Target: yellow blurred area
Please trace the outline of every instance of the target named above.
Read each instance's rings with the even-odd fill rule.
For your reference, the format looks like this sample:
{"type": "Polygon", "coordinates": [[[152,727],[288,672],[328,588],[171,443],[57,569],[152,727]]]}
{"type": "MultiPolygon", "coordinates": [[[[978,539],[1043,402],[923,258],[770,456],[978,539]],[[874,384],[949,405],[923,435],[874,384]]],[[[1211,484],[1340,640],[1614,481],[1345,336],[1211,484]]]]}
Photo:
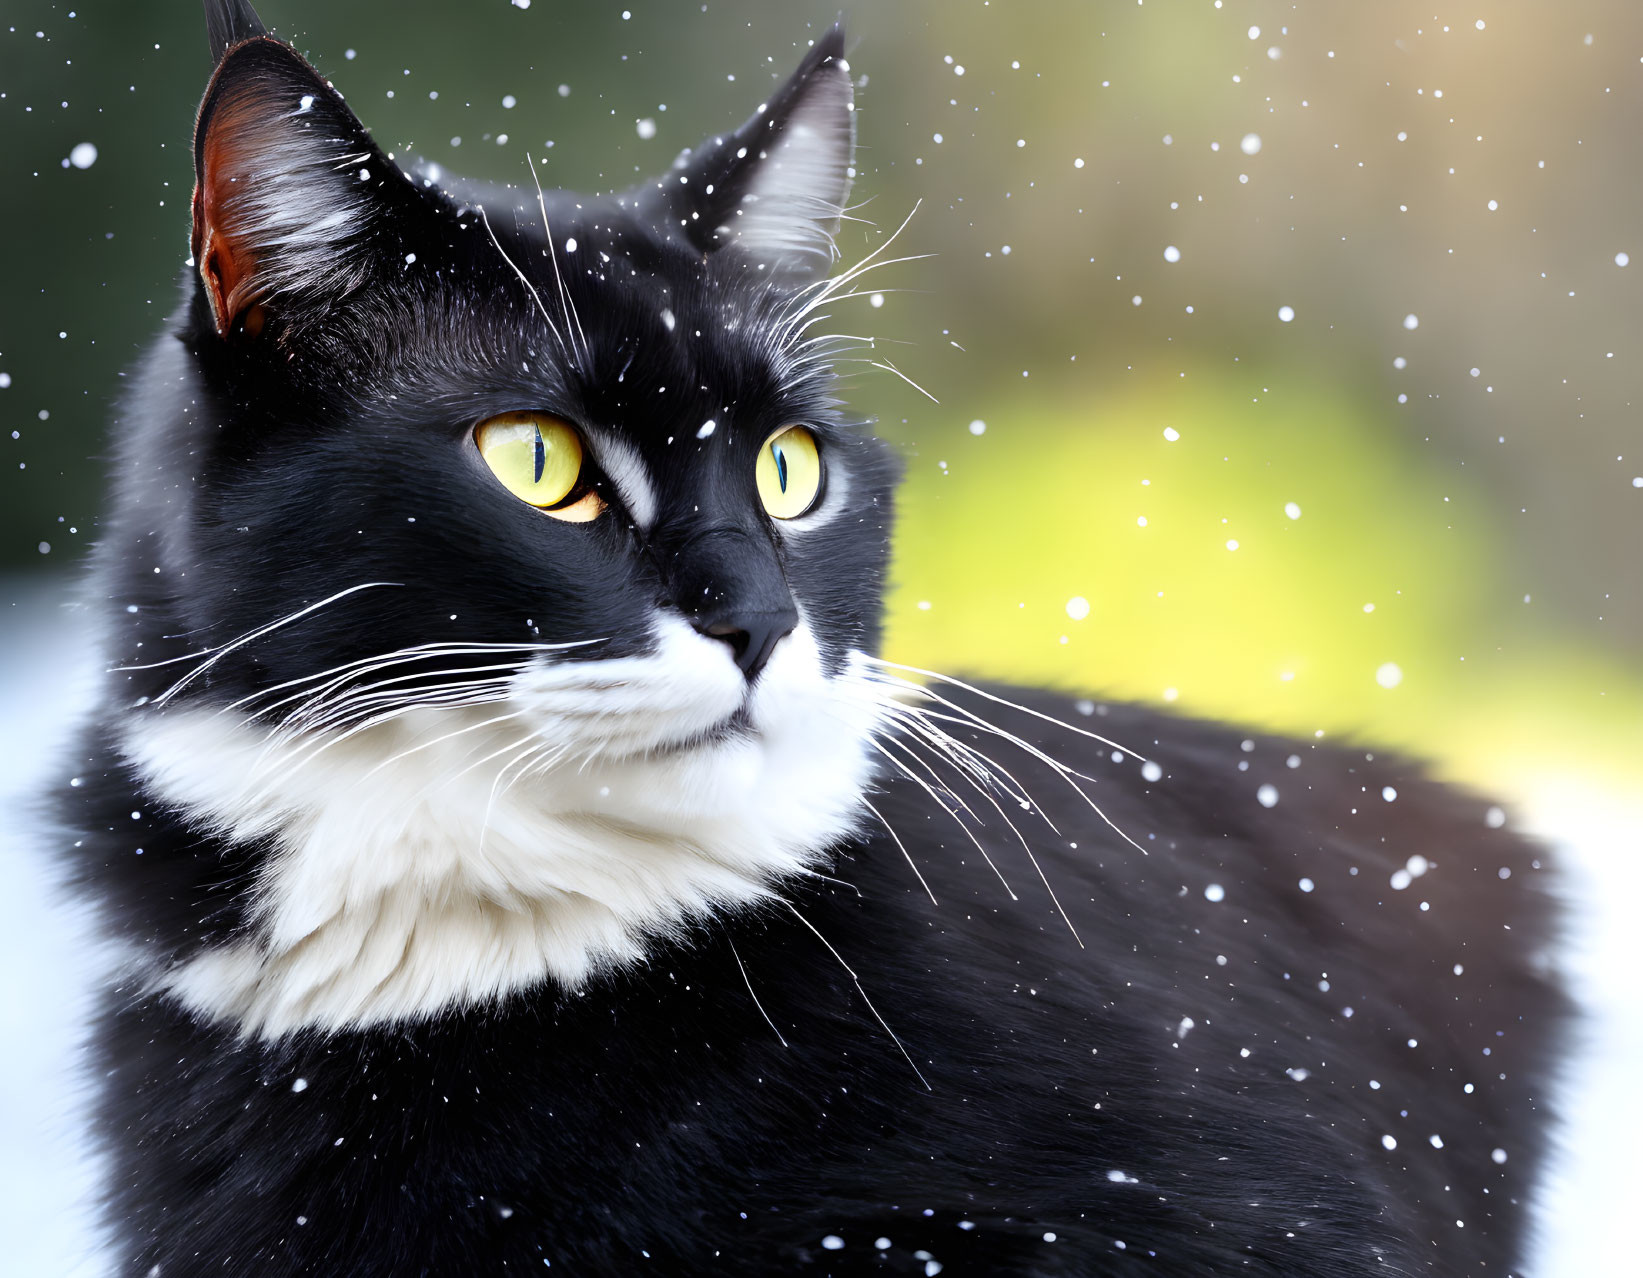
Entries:
{"type": "Polygon", "coordinates": [[[909,664],[1162,704],[1177,711],[1305,736],[1346,737],[1428,758],[1441,775],[1494,791],[1525,792],[1575,774],[1591,787],[1631,786],[1643,772],[1643,677],[1601,648],[1541,621],[1530,598],[1514,614],[1495,611],[1510,545],[1463,471],[1439,476],[1411,442],[1359,401],[1285,375],[1278,393],[1254,369],[1231,376],[1201,368],[1077,402],[1003,401],[981,417],[982,433],[953,434],[945,452],[913,458],[903,490],[886,655],[909,664]]]}

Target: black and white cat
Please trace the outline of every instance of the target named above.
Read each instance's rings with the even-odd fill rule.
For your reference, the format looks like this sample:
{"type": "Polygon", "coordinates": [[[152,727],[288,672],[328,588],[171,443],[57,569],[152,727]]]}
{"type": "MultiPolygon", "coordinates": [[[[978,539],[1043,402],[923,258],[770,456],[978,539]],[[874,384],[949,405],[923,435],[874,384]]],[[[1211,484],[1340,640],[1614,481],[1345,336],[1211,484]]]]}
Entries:
{"type": "Polygon", "coordinates": [[[877,659],[895,460],[836,400],[818,315],[864,266],[828,279],[852,172],[852,81],[835,28],[743,128],[706,143],[663,177],[618,197],[482,187],[395,166],[323,78],[239,1],[207,0],[216,69],[197,118],[192,264],[181,304],[120,419],[115,510],[104,531],[96,580],[114,673],[62,799],[78,880],[99,905],[120,957],[96,1033],[113,1236],[126,1275],[858,1274],[1503,1275],[1521,1265],[1565,1001],[1545,967],[1556,916],[1537,849],[1485,820],[1486,805],[1394,760],[1039,693],[980,689],[877,659]],[[1268,810],[1255,792],[1282,776],[1285,802],[1268,810]]]}

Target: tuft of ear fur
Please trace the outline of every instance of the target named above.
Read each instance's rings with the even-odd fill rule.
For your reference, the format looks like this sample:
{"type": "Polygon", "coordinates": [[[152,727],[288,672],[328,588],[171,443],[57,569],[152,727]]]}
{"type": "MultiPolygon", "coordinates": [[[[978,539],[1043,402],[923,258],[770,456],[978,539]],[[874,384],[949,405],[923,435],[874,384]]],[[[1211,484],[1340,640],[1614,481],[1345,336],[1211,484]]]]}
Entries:
{"type": "Polygon", "coordinates": [[[202,102],[196,125],[192,249],[219,336],[226,336],[239,325],[253,337],[261,328],[264,305],[282,299],[339,299],[366,282],[369,254],[356,251],[381,223],[386,207],[408,180],[379,150],[340,96],[300,55],[279,40],[261,34],[231,45],[224,54],[202,102]]]}
{"type": "Polygon", "coordinates": [[[798,281],[827,272],[836,256],[833,240],[850,190],[855,137],[854,103],[842,28],[836,24],[815,44],[791,78],[735,134],[710,140],[686,157],[675,172],[659,180],[677,229],[705,254],[729,247],[753,268],[798,281]]]}
{"type": "Polygon", "coordinates": [[[208,41],[213,60],[219,62],[230,48],[246,40],[267,34],[267,30],[248,0],[204,0],[204,7],[208,41]]]}

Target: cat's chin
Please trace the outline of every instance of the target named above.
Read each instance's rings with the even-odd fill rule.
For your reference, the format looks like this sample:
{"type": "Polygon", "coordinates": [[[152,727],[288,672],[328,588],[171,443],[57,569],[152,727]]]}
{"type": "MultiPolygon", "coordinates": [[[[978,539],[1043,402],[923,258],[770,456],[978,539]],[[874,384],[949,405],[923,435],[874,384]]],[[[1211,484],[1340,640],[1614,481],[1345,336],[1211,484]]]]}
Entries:
{"type": "Polygon", "coordinates": [[[652,757],[661,758],[701,751],[709,751],[741,741],[757,739],[761,733],[752,716],[750,705],[745,700],[743,705],[721,721],[707,728],[694,731],[674,739],[662,741],[646,752],[652,757]]]}

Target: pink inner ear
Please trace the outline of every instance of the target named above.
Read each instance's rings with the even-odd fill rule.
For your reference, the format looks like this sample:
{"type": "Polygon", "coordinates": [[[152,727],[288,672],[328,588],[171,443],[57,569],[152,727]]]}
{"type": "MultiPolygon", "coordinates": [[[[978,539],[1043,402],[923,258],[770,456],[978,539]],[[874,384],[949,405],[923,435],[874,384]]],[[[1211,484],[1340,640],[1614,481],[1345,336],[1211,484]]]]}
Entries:
{"type": "MultiPolygon", "coordinates": [[[[250,112],[232,101],[224,101],[212,113],[200,151],[200,176],[193,195],[193,251],[212,309],[218,336],[226,336],[256,298],[258,260],[246,241],[244,221],[235,217],[239,184],[250,181],[245,129],[258,127],[250,112]]],[[[248,329],[253,317],[246,315],[248,329]]]]}

